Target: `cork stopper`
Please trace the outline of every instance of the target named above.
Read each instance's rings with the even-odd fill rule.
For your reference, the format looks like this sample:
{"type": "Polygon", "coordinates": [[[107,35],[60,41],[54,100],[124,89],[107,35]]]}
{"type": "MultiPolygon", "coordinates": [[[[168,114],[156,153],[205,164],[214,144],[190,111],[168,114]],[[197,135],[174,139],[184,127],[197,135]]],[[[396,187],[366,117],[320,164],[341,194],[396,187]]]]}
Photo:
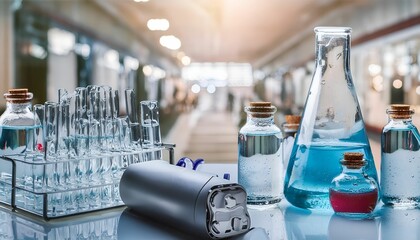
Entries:
{"type": "Polygon", "coordinates": [[[271,107],[271,102],[250,102],[249,106],[250,105],[252,107],[260,107],[262,108],[267,107],[271,107]]]}
{"type": "Polygon", "coordinates": [[[299,127],[301,119],[301,116],[297,115],[286,115],[285,117],[286,123],[283,124],[285,131],[297,131],[299,127]]]}
{"type": "Polygon", "coordinates": [[[344,154],[344,159],[340,161],[343,166],[345,166],[350,169],[358,169],[362,167],[366,164],[365,160],[363,159],[364,155],[363,153],[355,152],[347,152],[345,153],[344,154]]]}
{"type": "Polygon", "coordinates": [[[276,111],[276,107],[272,106],[271,103],[272,102],[250,102],[248,107],[245,107],[245,111],[250,114],[251,114],[252,117],[259,118],[267,118],[273,115],[276,111]]]}
{"type": "Polygon", "coordinates": [[[393,119],[404,119],[411,118],[412,114],[414,114],[414,110],[412,109],[410,109],[410,105],[402,104],[392,104],[390,109],[387,110],[387,114],[389,114],[389,117],[393,119]]]}
{"type": "Polygon", "coordinates": [[[286,115],[285,117],[287,125],[288,124],[299,124],[301,120],[301,116],[299,115],[286,115]]]}
{"type": "Polygon", "coordinates": [[[27,88],[20,88],[18,89],[9,89],[7,94],[6,92],[4,95],[5,100],[12,103],[24,103],[29,102],[32,100],[33,96],[33,94],[29,92],[27,88]]]}

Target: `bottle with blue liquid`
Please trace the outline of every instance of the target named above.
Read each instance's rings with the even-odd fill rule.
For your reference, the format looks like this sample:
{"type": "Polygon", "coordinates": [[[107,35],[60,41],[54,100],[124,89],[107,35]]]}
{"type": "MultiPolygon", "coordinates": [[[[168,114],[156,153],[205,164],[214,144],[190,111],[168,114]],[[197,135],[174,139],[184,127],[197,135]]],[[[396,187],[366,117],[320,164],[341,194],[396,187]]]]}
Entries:
{"type": "Polygon", "coordinates": [[[266,205],[280,202],[283,197],[283,137],[281,131],[274,123],[274,114],[277,109],[268,102],[251,102],[249,106],[244,108],[247,113],[247,123],[240,129],[238,137],[238,183],[244,187],[247,193],[247,204],[252,205],[266,205]]]}
{"type": "Polygon", "coordinates": [[[17,155],[29,152],[33,152],[35,147],[34,136],[35,130],[41,128],[39,121],[37,122],[31,109],[31,101],[33,97],[32,93],[28,92],[28,89],[10,89],[4,96],[7,102],[7,107],[4,113],[0,117],[0,156],[6,156],[17,155]]]}
{"type": "Polygon", "coordinates": [[[377,174],[372,155],[354,85],[352,80],[349,63],[350,55],[350,42],[351,28],[343,27],[316,27],[315,31],[316,35],[316,55],[315,70],[305,106],[301,122],[292,151],[285,178],[284,192],[287,200],[292,204],[300,208],[317,209],[331,209],[329,198],[329,186],[334,177],[341,173],[341,166],[340,161],[345,152],[359,152],[364,154],[366,162],[365,172],[377,182],[377,174]]]}

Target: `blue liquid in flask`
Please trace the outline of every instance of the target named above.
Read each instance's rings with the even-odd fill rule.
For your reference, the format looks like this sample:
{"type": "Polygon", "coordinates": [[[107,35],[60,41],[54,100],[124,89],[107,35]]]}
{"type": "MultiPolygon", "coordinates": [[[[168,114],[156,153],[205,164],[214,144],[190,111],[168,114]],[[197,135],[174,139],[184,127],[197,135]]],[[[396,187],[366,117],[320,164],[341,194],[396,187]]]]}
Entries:
{"type": "Polygon", "coordinates": [[[342,169],[340,164],[340,160],[345,152],[359,152],[363,153],[368,164],[365,167],[367,174],[377,180],[377,175],[375,167],[373,163],[373,158],[369,144],[364,141],[360,141],[360,139],[367,138],[363,128],[349,138],[335,141],[323,141],[317,142],[315,141],[310,144],[296,144],[293,149],[285,180],[285,196],[289,202],[298,207],[314,209],[330,209],[329,196],[329,187],[333,178],[341,173],[342,169]]]}

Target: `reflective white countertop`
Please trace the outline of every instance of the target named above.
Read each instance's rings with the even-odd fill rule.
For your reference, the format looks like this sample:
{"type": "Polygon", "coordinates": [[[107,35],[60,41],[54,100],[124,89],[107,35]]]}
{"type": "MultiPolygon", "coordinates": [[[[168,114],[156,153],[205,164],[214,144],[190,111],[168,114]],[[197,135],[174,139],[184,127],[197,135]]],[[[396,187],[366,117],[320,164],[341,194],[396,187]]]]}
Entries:
{"type": "MultiPolygon", "coordinates": [[[[251,225],[254,229],[243,236],[238,236],[233,239],[275,239],[304,240],[308,239],[349,240],[363,239],[368,240],[403,240],[420,239],[420,209],[394,209],[386,207],[378,206],[372,219],[360,220],[354,220],[337,216],[331,211],[312,211],[300,209],[292,206],[284,200],[279,204],[271,207],[259,208],[248,208],[251,216],[251,225]]],[[[14,212],[6,207],[0,206],[0,239],[44,239],[117,239],[121,240],[142,239],[197,239],[188,234],[162,224],[154,222],[135,213],[124,207],[117,208],[58,219],[49,221],[45,221],[39,218],[14,212]]],[[[236,178],[234,171],[231,166],[224,166],[222,172],[233,172],[232,180],[236,178]]],[[[214,172],[211,168],[206,170],[214,172]]]]}
{"type": "MultiPolygon", "coordinates": [[[[310,239],[347,240],[363,239],[370,240],[420,239],[420,209],[403,210],[384,207],[378,207],[375,218],[364,220],[353,220],[337,216],[330,212],[313,212],[296,208],[286,202],[282,202],[278,206],[262,209],[250,208],[251,224],[254,230],[244,236],[239,236],[234,239],[277,239],[300,240],[310,239]]],[[[49,221],[13,212],[5,208],[0,208],[0,239],[114,239],[125,240],[138,239],[195,239],[195,238],[177,230],[149,220],[134,213],[123,207],[49,221]]]]}

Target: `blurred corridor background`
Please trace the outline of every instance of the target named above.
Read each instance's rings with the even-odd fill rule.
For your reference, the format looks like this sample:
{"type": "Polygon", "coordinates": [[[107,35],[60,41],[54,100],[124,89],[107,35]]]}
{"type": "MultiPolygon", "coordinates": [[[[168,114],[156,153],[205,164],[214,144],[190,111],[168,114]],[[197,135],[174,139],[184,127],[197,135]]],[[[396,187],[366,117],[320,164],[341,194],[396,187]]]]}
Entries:
{"type": "MultiPolygon", "coordinates": [[[[376,160],[379,161],[379,133],[387,121],[386,110],[391,103],[409,103],[416,111],[414,118],[415,125],[420,126],[420,0],[298,0],[82,0],[0,0],[0,92],[5,93],[9,88],[26,87],[35,94],[33,104],[57,99],[56,93],[59,88],[72,89],[93,84],[110,86],[121,91],[128,88],[136,89],[138,101],[148,99],[158,100],[160,104],[162,134],[164,139],[177,144],[176,157],[187,156],[194,158],[202,157],[208,162],[237,162],[237,130],[246,121],[243,107],[250,101],[271,101],[277,108],[276,122],[280,126],[286,114],[301,114],[304,106],[314,68],[314,26],[348,26],[353,28],[351,58],[351,68],[358,96],[376,160]]],[[[6,108],[3,97],[0,101],[0,114],[6,108]]],[[[121,97],[121,111],[125,111],[124,99],[121,97]]]]}

